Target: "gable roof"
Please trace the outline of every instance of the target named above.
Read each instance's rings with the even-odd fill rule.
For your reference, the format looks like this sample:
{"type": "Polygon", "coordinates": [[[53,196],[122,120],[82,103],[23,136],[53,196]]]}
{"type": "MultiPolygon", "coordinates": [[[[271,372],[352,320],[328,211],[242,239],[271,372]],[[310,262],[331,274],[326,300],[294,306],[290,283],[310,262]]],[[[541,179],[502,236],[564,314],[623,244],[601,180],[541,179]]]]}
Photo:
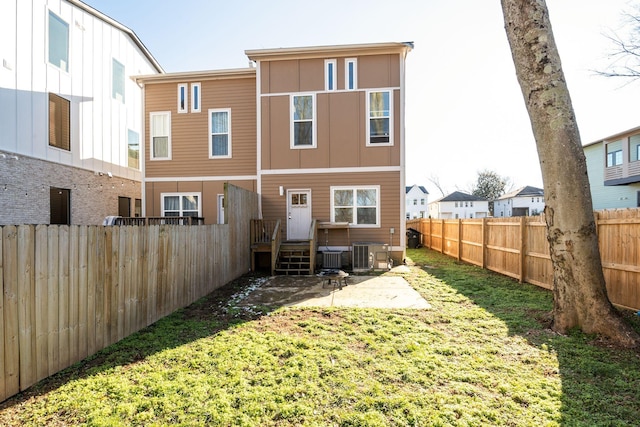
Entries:
{"type": "Polygon", "coordinates": [[[458,191],[456,191],[444,197],[433,202],[434,203],[440,202],[463,201],[489,201],[485,198],[465,193],[458,191]]]}
{"type": "Polygon", "coordinates": [[[406,186],[405,192],[408,193],[410,192],[412,188],[416,187],[421,190],[421,192],[425,194],[429,194],[425,187],[424,186],[420,186],[415,185],[411,186],[406,186]]]}
{"type": "Polygon", "coordinates": [[[158,73],[164,73],[164,70],[144,44],[137,36],[134,31],[85,3],[80,0],[66,0],[71,4],[79,8],[127,34],[138,47],[142,53],[149,61],[158,73]]]}
{"type": "Polygon", "coordinates": [[[526,197],[537,196],[541,197],[544,196],[544,191],[543,189],[531,186],[525,186],[520,188],[509,193],[505,194],[497,199],[498,200],[508,199],[516,197],[526,197]]]}

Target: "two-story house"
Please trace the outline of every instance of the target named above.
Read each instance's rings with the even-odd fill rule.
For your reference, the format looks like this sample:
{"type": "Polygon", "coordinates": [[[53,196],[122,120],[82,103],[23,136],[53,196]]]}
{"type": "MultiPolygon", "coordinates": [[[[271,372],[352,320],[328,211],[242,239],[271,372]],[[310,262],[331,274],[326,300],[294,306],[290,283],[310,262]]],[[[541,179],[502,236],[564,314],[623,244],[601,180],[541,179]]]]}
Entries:
{"type": "Polygon", "coordinates": [[[585,154],[594,210],[619,208],[640,207],[640,127],[636,127],[614,135],[583,145],[585,154]]]}
{"type": "Polygon", "coordinates": [[[387,244],[394,259],[402,260],[405,239],[404,118],[405,57],[412,48],[412,43],[380,43],[374,44],[250,50],[244,52],[256,66],[247,69],[141,76],[136,79],[145,89],[144,207],[148,216],[173,214],[203,216],[206,223],[222,222],[224,206],[222,198],[224,182],[229,182],[257,191],[260,195],[262,218],[281,221],[283,238],[290,241],[308,238],[313,219],[326,226],[318,250],[350,251],[354,242],[377,242],[387,244]]]}
{"type": "Polygon", "coordinates": [[[496,217],[506,217],[519,216],[540,215],[544,210],[545,205],[544,198],[544,190],[540,188],[529,186],[525,186],[503,195],[494,201],[493,214],[496,217]]]}
{"type": "Polygon", "coordinates": [[[44,223],[65,224],[101,224],[106,215],[135,215],[141,206],[139,153],[142,133],[142,90],[129,77],[133,75],[159,73],[163,70],[133,31],[78,0],[3,0],[0,4],[0,182],[0,224],[44,223]]]}
{"type": "Polygon", "coordinates": [[[411,186],[406,186],[405,192],[406,210],[406,219],[425,218],[428,216],[428,192],[425,187],[416,185],[411,186]]]}
{"type": "Polygon", "coordinates": [[[472,195],[458,191],[455,191],[429,204],[429,217],[436,219],[455,219],[478,218],[484,218],[489,216],[489,211],[488,200],[482,197],[472,195]]]}

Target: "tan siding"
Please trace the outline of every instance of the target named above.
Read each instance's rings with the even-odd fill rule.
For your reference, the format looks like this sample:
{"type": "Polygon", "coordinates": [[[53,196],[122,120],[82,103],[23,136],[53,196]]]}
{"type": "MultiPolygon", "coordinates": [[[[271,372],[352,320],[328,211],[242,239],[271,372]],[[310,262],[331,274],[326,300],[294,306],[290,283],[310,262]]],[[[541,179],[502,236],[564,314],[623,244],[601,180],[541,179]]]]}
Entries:
{"type": "Polygon", "coordinates": [[[289,104],[290,100],[289,96],[282,96],[280,97],[272,97],[270,101],[269,125],[270,129],[269,140],[267,146],[263,145],[263,150],[266,149],[270,151],[271,165],[271,169],[290,168],[294,168],[299,167],[299,150],[294,150],[290,149],[290,108],[289,104]]]}
{"type": "MultiPolygon", "coordinates": [[[[279,186],[289,189],[312,189],[312,216],[320,221],[329,221],[331,217],[330,206],[330,186],[351,186],[380,185],[380,203],[381,209],[380,216],[381,224],[380,228],[350,228],[351,242],[358,241],[372,241],[389,243],[389,230],[392,226],[396,231],[394,245],[399,245],[400,217],[400,172],[379,172],[374,173],[315,174],[287,175],[273,175],[263,176],[262,183],[262,203],[263,217],[267,219],[281,219],[286,226],[286,196],[279,196],[279,186]]],[[[329,232],[337,235],[332,238],[331,245],[347,246],[346,233],[342,237],[336,229],[329,232]]]]}
{"type": "Polygon", "coordinates": [[[201,113],[177,113],[177,83],[148,84],[146,88],[145,141],[146,177],[164,177],[255,175],[256,155],[256,130],[255,79],[238,79],[201,81],[201,113]],[[231,108],[231,119],[232,159],[209,159],[209,134],[208,109],[231,108]],[[171,111],[171,142],[172,146],[171,161],[149,161],[150,148],[149,113],[157,111],[171,111]]]}
{"type": "MultiPolygon", "coordinates": [[[[217,223],[217,196],[224,193],[224,181],[190,181],[188,182],[151,182],[146,184],[146,216],[162,216],[161,197],[162,193],[201,193],[202,197],[202,214],[205,220],[205,224],[213,224],[217,223]]],[[[256,180],[243,180],[241,181],[229,181],[230,184],[252,191],[257,191],[256,180]]]]}
{"type": "Polygon", "coordinates": [[[267,91],[263,93],[285,93],[298,91],[299,85],[299,60],[285,60],[283,61],[275,61],[270,63],[268,76],[267,91]]]}
{"type": "Polygon", "coordinates": [[[299,69],[300,76],[299,77],[300,86],[298,90],[302,92],[309,91],[320,91],[324,90],[324,59],[311,59],[307,60],[300,60],[299,69]]]}
{"type": "Polygon", "coordinates": [[[400,57],[396,54],[391,55],[385,55],[365,56],[358,58],[358,88],[371,88],[396,87],[400,85],[400,57]]]}
{"type": "Polygon", "coordinates": [[[330,137],[330,167],[350,167],[360,165],[359,146],[364,146],[365,141],[364,132],[364,118],[365,111],[364,98],[359,92],[349,92],[345,93],[339,93],[331,95],[329,118],[330,125],[328,130],[330,137]]]}

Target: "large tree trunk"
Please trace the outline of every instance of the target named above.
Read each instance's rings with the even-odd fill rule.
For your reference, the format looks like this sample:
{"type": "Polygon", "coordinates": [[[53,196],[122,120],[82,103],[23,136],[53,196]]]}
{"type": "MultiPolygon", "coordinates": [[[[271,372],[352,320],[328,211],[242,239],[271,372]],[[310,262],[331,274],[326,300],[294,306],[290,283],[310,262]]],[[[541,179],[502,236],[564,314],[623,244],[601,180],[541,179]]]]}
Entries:
{"type": "Polygon", "coordinates": [[[585,332],[605,335],[624,347],[640,347],[640,338],[620,316],[608,300],[600,256],[585,158],[572,105],[552,31],[545,0],[501,0],[506,30],[517,74],[528,112],[536,142],[544,185],[547,232],[554,272],[554,291],[553,329],[561,333],[578,326],[585,332]]]}

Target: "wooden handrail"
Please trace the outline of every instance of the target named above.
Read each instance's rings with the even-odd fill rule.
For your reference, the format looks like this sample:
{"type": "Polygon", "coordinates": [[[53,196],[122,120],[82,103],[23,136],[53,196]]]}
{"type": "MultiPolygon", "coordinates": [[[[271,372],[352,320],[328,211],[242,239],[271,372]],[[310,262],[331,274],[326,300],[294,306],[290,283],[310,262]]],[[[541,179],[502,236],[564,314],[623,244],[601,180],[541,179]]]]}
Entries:
{"type": "Polygon", "coordinates": [[[309,274],[312,275],[315,270],[316,256],[317,234],[318,225],[316,219],[313,219],[311,225],[309,232],[309,247],[310,259],[309,274]]]}
{"type": "Polygon", "coordinates": [[[276,262],[278,257],[281,244],[281,221],[279,218],[275,224],[271,239],[271,275],[275,275],[276,262]]]}

